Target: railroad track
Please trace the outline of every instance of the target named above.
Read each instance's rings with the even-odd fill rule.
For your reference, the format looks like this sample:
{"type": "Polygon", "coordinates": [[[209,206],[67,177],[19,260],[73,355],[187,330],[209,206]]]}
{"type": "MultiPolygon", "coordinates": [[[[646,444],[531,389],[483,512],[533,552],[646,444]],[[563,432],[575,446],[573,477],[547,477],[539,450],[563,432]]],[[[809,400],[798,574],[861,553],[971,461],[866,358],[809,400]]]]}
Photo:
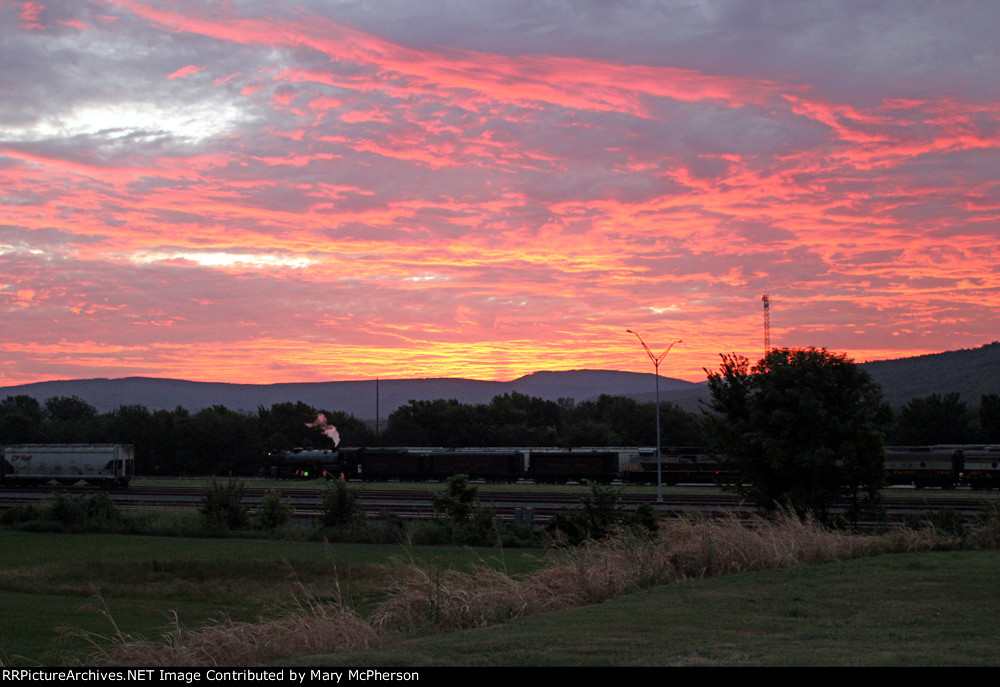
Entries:
{"type": "MultiPolygon", "coordinates": [[[[41,503],[53,497],[56,492],[75,496],[98,493],[108,493],[117,507],[125,509],[162,509],[181,510],[196,509],[201,502],[204,486],[134,486],[126,490],[105,492],[94,488],[80,487],[0,489],[0,509],[31,503],[41,503]]],[[[619,496],[625,509],[629,510],[646,503],[662,516],[698,513],[708,516],[729,515],[748,519],[756,511],[737,496],[708,488],[704,493],[686,494],[664,493],[662,502],[658,502],[655,494],[624,493],[619,496]]],[[[564,492],[480,490],[477,495],[479,504],[494,507],[502,518],[543,524],[559,510],[580,506],[579,494],[564,492]]],[[[360,508],[370,517],[389,512],[405,519],[425,519],[433,516],[432,494],[441,490],[440,486],[414,485],[410,488],[360,487],[360,508]]],[[[956,510],[968,518],[990,505],[1000,503],[998,492],[982,492],[952,497],[936,492],[933,496],[889,494],[884,501],[887,517],[900,520],[940,510],[956,510]]],[[[275,490],[294,508],[296,518],[314,518],[320,511],[320,492],[314,487],[287,487],[275,490]]],[[[244,501],[253,511],[269,488],[247,487],[244,501]]]]}
{"type": "MultiPolygon", "coordinates": [[[[133,487],[124,491],[104,492],[90,488],[64,487],[56,489],[38,488],[0,491],[0,509],[32,503],[39,504],[51,499],[56,492],[76,496],[107,492],[117,507],[127,509],[196,509],[201,502],[203,487],[133,487]]],[[[499,515],[506,520],[525,520],[542,524],[558,511],[579,506],[578,495],[562,492],[481,491],[477,494],[479,505],[495,507],[499,515]]],[[[390,512],[405,519],[423,519],[433,517],[432,494],[440,489],[417,487],[411,489],[393,489],[363,488],[360,495],[360,507],[368,517],[390,512]]],[[[662,503],[657,503],[655,495],[628,494],[621,497],[625,509],[633,509],[642,503],[648,503],[659,513],[666,515],[697,511],[716,515],[725,512],[748,516],[753,510],[746,507],[735,496],[718,494],[692,495],[666,495],[662,503]]],[[[315,517],[320,513],[320,492],[314,488],[283,488],[275,490],[295,509],[296,517],[315,517]]],[[[251,487],[245,491],[244,502],[253,510],[268,489],[251,487]]]]}

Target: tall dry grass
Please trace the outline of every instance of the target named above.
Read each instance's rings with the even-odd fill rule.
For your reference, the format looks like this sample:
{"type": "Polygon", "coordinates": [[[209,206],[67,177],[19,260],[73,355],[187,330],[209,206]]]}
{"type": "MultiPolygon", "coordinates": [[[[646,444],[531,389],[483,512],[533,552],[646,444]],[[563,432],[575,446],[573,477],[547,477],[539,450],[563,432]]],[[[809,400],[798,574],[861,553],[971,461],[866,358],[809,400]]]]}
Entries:
{"type": "Polygon", "coordinates": [[[757,519],[748,525],[734,519],[682,519],[663,524],[658,537],[651,539],[623,534],[568,551],[559,563],[518,580],[493,570],[479,569],[470,572],[448,571],[432,574],[414,568],[400,567],[390,597],[376,609],[369,621],[380,634],[456,630],[505,621],[529,614],[597,603],[651,586],[693,578],[814,564],[900,551],[926,550],[943,545],[940,537],[932,531],[921,532],[906,530],[878,536],[863,536],[825,530],[815,522],[786,513],[774,520],[757,519]]]}
{"type": "Polygon", "coordinates": [[[448,570],[429,572],[411,565],[398,564],[391,572],[393,582],[384,600],[366,620],[339,605],[308,604],[279,619],[247,623],[225,622],[188,633],[177,628],[155,641],[121,636],[92,657],[94,662],[121,665],[252,665],[287,656],[362,650],[377,645],[383,637],[458,630],[504,622],[530,614],[597,603],[658,584],[730,573],[801,566],[894,552],[928,550],[955,545],[932,530],[899,530],[875,537],[826,530],[813,521],[786,514],[774,520],[759,519],[747,525],[735,519],[683,519],[663,523],[655,539],[621,535],[566,551],[555,565],[519,579],[483,566],[467,572],[448,570]]]}
{"type": "Polygon", "coordinates": [[[107,638],[87,637],[95,649],[87,662],[102,665],[129,666],[250,666],[289,656],[359,651],[373,647],[380,641],[378,635],[368,623],[349,610],[331,606],[312,606],[308,613],[286,614],[276,619],[263,619],[253,623],[240,623],[226,620],[192,631],[187,631],[178,623],[175,615],[170,629],[158,638],[151,640],[118,632],[107,638]]]}

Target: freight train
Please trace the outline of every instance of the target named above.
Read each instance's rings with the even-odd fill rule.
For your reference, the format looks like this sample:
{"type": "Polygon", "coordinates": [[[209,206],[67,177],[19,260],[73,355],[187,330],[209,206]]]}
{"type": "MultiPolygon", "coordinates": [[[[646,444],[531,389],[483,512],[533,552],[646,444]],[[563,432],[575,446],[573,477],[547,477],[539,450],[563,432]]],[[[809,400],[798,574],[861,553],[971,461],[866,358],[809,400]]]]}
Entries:
{"type": "Polygon", "coordinates": [[[55,482],[62,484],[75,484],[82,481],[88,484],[111,488],[126,488],[134,475],[134,449],[132,445],[109,444],[21,444],[5,446],[0,472],[0,483],[25,485],[55,482]]]}
{"type": "Polygon", "coordinates": [[[620,479],[622,465],[630,451],[615,449],[586,449],[568,450],[546,449],[456,449],[432,448],[346,448],[337,450],[297,450],[273,454],[268,474],[280,478],[307,478],[322,477],[369,481],[414,481],[443,480],[454,474],[466,474],[472,479],[493,482],[513,482],[524,480],[545,483],[587,480],[605,483],[620,479]]]}
{"type": "MultiPolygon", "coordinates": [[[[927,487],[945,488],[970,487],[974,489],[1000,488],[1000,446],[980,445],[940,445],[930,446],[887,447],[885,451],[885,477],[887,486],[911,486],[919,489],[927,487]]],[[[735,476],[725,468],[718,455],[703,449],[664,449],[660,468],[662,483],[670,485],[681,483],[704,483],[729,484],[735,476]]],[[[643,457],[631,471],[623,473],[622,480],[634,482],[656,482],[658,470],[651,451],[647,457],[643,457]]]]}
{"type": "MultiPolygon", "coordinates": [[[[348,448],[336,450],[295,450],[271,455],[270,476],[281,478],[337,478],[374,482],[443,480],[453,474],[467,474],[472,479],[494,482],[532,481],[538,483],[556,483],[587,480],[602,483],[619,482],[641,484],[724,484],[732,482],[733,476],[711,449],[692,447],[664,448],[658,469],[653,448],[538,449],[348,448]]],[[[901,486],[950,488],[966,486],[978,489],[1000,488],[1000,446],[976,445],[892,447],[886,448],[886,483],[890,486],[901,486]]]]}

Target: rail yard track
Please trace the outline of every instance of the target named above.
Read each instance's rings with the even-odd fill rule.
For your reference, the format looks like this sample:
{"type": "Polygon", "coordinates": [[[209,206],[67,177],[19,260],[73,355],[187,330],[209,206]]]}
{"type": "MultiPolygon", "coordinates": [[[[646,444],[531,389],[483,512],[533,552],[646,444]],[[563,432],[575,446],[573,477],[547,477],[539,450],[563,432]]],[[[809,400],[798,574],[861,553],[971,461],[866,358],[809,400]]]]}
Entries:
{"type": "MultiPolygon", "coordinates": [[[[134,486],[126,490],[105,491],[84,487],[41,487],[0,490],[0,510],[26,504],[40,504],[52,499],[55,492],[76,496],[97,493],[108,493],[117,507],[125,509],[151,509],[192,510],[198,507],[204,490],[203,486],[134,486]]],[[[653,493],[636,493],[635,488],[627,488],[620,494],[621,504],[628,510],[647,503],[663,517],[697,513],[708,516],[728,515],[743,518],[752,516],[755,509],[737,496],[711,487],[702,487],[698,493],[676,493],[672,488],[665,491],[661,503],[653,493]]],[[[579,506],[582,491],[490,490],[488,485],[481,485],[477,495],[479,504],[494,507],[503,519],[543,524],[558,511],[579,506]]],[[[992,504],[1000,504],[1000,493],[987,491],[944,492],[940,491],[893,490],[885,495],[884,504],[887,517],[895,520],[921,516],[933,511],[954,510],[969,518],[992,504]]],[[[431,495],[444,487],[438,484],[414,484],[382,488],[359,485],[360,507],[369,518],[388,512],[404,519],[420,519],[433,517],[431,495]]],[[[320,491],[315,487],[288,487],[274,489],[294,508],[296,518],[305,519],[316,517],[320,511],[320,491]]],[[[248,486],[244,498],[246,505],[253,511],[270,487],[248,486]]]]}

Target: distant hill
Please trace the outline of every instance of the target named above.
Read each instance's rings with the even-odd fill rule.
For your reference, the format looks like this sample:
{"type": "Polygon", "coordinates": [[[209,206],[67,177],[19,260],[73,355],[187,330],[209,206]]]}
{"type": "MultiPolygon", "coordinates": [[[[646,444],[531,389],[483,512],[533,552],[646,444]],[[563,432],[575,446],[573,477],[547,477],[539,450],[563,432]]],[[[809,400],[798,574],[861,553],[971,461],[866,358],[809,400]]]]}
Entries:
{"type": "MultiPolygon", "coordinates": [[[[25,394],[42,401],[55,396],[77,396],[105,413],[122,405],[143,405],[151,410],[185,408],[193,412],[216,404],[235,410],[253,411],[282,402],[303,402],[319,409],[347,412],[362,420],[376,419],[376,394],[378,398],[378,417],[384,419],[398,407],[414,400],[455,399],[464,403],[487,403],[496,395],[515,392],[554,401],[569,397],[580,403],[603,394],[622,395],[648,402],[654,399],[655,380],[653,374],[602,370],[578,370],[559,372],[537,372],[505,383],[451,378],[270,384],[229,384],[140,377],[53,381],[0,388],[0,398],[25,394]]],[[[861,364],[882,386],[888,401],[898,407],[914,397],[957,391],[970,406],[978,406],[982,393],[1000,393],[1000,341],[982,347],[900,359],[861,364]]],[[[690,411],[698,411],[700,400],[707,398],[707,384],[660,377],[661,401],[674,403],[690,411]]]]}
{"type": "MultiPolygon", "coordinates": [[[[653,374],[595,370],[580,370],[561,372],[539,372],[508,382],[495,382],[452,378],[271,384],[266,385],[217,383],[138,377],[102,379],[52,381],[0,388],[0,397],[27,395],[42,401],[51,397],[76,396],[105,412],[123,405],[142,405],[151,410],[172,410],[178,406],[194,411],[220,404],[234,410],[255,411],[259,406],[269,407],[276,403],[301,401],[319,409],[347,412],[361,419],[375,419],[378,402],[378,417],[385,418],[398,407],[414,400],[456,399],[464,403],[487,403],[495,396],[514,392],[555,401],[561,398],[571,398],[579,402],[603,394],[632,395],[654,387],[655,381],[653,374]]],[[[685,390],[698,387],[695,383],[660,377],[660,390],[685,390]]]]}
{"type": "MultiPolygon", "coordinates": [[[[866,362],[860,364],[882,387],[885,398],[894,407],[898,408],[916,397],[957,392],[970,407],[977,408],[984,393],[1000,393],[1000,342],[994,342],[980,347],[890,360],[866,362]]],[[[700,401],[708,399],[707,383],[702,383],[685,390],[678,390],[661,396],[690,411],[698,410],[700,401]]],[[[655,396],[652,392],[632,396],[640,401],[651,402],[655,396]]]]}
{"type": "Polygon", "coordinates": [[[1000,342],[994,342],[980,347],[892,360],[867,362],[862,365],[875,380],[881,384],[887,400],[894,406],[901,406],[914,397],[959,392],[962,400],[972,407],[978,407],[983,394],[1000,392],[1000,342]]]}

